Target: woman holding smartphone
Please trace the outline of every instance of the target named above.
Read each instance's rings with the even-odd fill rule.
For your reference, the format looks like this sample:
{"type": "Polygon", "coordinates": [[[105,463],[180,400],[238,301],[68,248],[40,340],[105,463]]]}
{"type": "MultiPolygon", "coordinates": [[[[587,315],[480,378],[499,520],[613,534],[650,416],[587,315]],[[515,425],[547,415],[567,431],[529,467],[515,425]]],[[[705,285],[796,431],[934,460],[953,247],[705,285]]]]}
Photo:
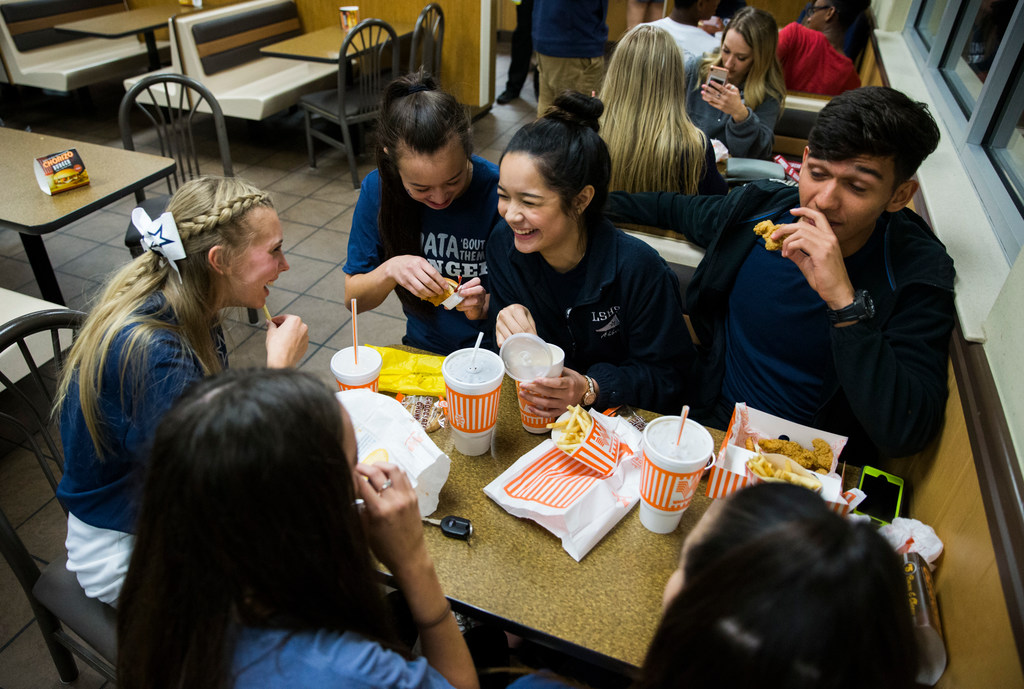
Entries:
{"type": "Polygon", "coordinates": [[[774,138],[774,127],[785,100],[785,81],[776,54],[778,31],[774,17],[769,12],[748,6],[737,13],[724,31],[720,51],[707,58],[695,58],[687,61],[687,111],[693,123],[711,138],[723,141],[731,156],[770,159],[774,138]]]}

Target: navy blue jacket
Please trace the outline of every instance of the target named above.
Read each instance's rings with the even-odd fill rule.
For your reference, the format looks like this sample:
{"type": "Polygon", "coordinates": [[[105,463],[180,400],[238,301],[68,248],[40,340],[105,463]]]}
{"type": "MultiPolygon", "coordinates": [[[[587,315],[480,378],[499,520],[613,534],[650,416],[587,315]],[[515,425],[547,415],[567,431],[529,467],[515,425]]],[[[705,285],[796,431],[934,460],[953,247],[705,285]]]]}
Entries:
{"type": "MultiPolygon", "coordinates": [[[[948,342],[954,323],[953,285],[954,273],[952,260],[921,218],[908,209],[883,215],[885,264],[867,267],[849,276],[854,288],[868,290],[876,306],[874,318],[841,328],[830,328],[833,367],[825,377],[820,404],[811,425],[850,438],[842,458],[858,465],[879,456],[897,457],[919,452],[938,432],[942,423],[947,395],[948,342]]],[[[799,204],[798,189],[773,182],[753,182],[725,196],[696,197],[669,193],[611,194],[608,212],[624,221],[657,226],[680,232],[707,251],[687,289],[687,308],[698,341],[698,392],[693,413],[698,420],[711,419],[725,373],[726,321],[729,296],[740,267],[758,241],[751,228],[760,220],[780,218],[799,204]]]]}
{"type": "Polygon", "coordinates": [[[499,311],[510,304],[520,303],[532,313],[540,338],[565,350],[565,366],[596,379],[600,395],[593,406],[598,409],[625,404],[662,413],[678,414],[686,391],[685,374],[694,356],[691,340],[682,317],[680,292],[677,278],[662,258],[650,247],[604,220],[589,236],[586,274],[575,306],[565,314],[544,287],[543,270],[550,270],[539,253],[524,254],[515,249],[512,231],[503,219],[494,229],[487,246],[491,293],[489,311],[492,326],[499,311]]]}
{"type": "Polygon", "coordinates": [[[592,58],[603,57],[608,34],[606,19],[609,0],[536,0],[533,11],[532,28],[533,47],[537,52],[547,56],[566,58],[592,58]]]}

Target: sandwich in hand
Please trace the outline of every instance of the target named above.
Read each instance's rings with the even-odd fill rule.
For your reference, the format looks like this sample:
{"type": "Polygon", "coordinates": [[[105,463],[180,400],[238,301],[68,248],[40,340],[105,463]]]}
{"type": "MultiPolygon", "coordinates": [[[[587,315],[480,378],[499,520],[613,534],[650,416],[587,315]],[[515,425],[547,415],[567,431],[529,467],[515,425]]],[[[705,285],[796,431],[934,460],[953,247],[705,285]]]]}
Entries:
{"type": "Polygon", "coordinates": [[[456,281],[449,278],[444,278],[447,284],[445,291],[441,294],[423,298],[435,306],[442,306],[449,311],[454,308],[463,301],[463,297],[456,292],[459,285],[456,281]]]}

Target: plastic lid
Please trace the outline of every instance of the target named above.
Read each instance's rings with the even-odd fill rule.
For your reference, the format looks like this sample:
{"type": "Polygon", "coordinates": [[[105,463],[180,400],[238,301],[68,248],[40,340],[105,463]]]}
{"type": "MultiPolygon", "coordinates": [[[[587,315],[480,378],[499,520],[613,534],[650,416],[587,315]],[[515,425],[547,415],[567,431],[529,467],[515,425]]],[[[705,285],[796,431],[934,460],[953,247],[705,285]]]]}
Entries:
{"type": "Polygon", "coordinates": [[[531,381],[539,377],[546,376],[553,363],[550,349],[546,343],[536,335],[524,333],[518,333],[512,335],[505,340],[500,349],[500,355],[505,365],[505,369],[509,376],[518,381],[531,381]]]}

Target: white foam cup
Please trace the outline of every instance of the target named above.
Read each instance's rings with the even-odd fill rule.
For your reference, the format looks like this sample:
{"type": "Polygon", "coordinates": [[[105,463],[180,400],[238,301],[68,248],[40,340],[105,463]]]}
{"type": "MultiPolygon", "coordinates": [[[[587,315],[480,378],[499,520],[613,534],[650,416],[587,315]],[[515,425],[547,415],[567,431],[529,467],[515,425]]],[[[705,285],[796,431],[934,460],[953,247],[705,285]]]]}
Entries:
{"type": "Polygon", "coordinates": [[[643,436],[643,460],[641,486],[640,520],[645,527],[654,533],[670,533],[677,527],[696,490],[702,474],[707,467],[713,452],[713,440],[709,432],[697,422],[687,418],[680,443],[676,444],[681,416],[664,416],[656,419],[646,426],[643,436]]]}
{"type": "Polygon", "coordinates": [[[497,417],[501,386],[505,371],[503,362],[497,354],[485,349],[476,350],[474,360],[474,348],[465,348],[449,354],[442,363],[442,373],[446,388],[446,413],[456,449],[466,456],[479,456],[489,451],[497,417]]]}
{"type": "Polygon", "coordinates": [[[360,345],[358,351],[358,365],[355,359],[355,351],[351,346],[337,352],[331,358],[331,369],[338,383],[340,390],[366,388],[377,392],[382,363],[381,353],[370,347],[360,345]]]}

